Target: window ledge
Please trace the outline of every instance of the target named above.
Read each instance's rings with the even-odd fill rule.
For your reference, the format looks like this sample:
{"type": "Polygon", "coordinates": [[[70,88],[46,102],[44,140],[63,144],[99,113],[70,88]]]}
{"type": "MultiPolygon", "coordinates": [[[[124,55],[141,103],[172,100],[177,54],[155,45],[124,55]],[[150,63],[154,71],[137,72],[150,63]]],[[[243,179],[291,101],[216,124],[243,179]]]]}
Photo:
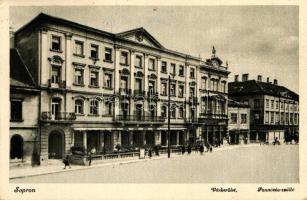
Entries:
{"type": "Polygon", "coordinates": [[[157,71],[154,69],[148,69],[148,71],[157,71]]]}
{"type": "Polygon", "coordinates": [[[85,116],[85,114],[77,113],[74,114],[77,116],[85,116]]]}
{"type": "Polygon", "coordinates": [[[63,53],[63,51],[62,50],[54,49],[50,48],[50,51],[59,53],[63,53]]]}
{"type": "Polygon", "coordinates": [[[84,55],[73,53],[74,56],[78,57],[85,58],[85,55],[84,55]]]}
{"type": "Polygon", "coordinates": [[[21,119],[11,119],[10,122],[23,122],[25,120],[21,119]]]}
{"type": "Polygon", "coordinates": [[[99,61],[99,58],[91,57],[88,58],[95,61],[99,61]]]}
{"type": "Polygon", "coordinates": [[[129,64],[127,63],[120,63],[120,65],[125,66],[129,66],[129,64]]]}
{"type": "Polygon", "coordinates": [[[167,96],[167,94],[162,94],[162,93],[159,95],[163,96],[167,96]]]}
{"type": "Polygon", "coordinates": [[[161,73],[166,74],[167,74],[167,71],[160,71],[161,73]]]}
{"type": "Polygon", "coordinates": [[[113,88],[111,87],[103,87],[103,89],[109,90],[113,90],[113,88]]]}
{"type": "Polygon", "coordinates": [[[99,117],[99,114],[88,114],[88,116],[95,117],[99,117]]]}
{"type": "Polygon", "coordinates": [[[113,61],[112,60],[108,60],[104,59],[103,61],[109,63],[113,63],[113,61]]]}
{"type": "Polygon", "coordinates": [[[180,77],[186,77],[183,75],[177,75],[180,77]]]}
{"type": "Polygon", "coordinates": [[[135,66],[135,68],[142,69],[144,68],[141,66],[135,66]]]}
{"type": "Polygon", "coordinates": [[[99,88],[98,84],[97,86],[92,85],[88,85],[89,88],[99,88]]]}
{"type": "Polygon", "coordinates": [[[73,83],[74,86],[84,87],[86,85],[83,84],[73,83]]]}

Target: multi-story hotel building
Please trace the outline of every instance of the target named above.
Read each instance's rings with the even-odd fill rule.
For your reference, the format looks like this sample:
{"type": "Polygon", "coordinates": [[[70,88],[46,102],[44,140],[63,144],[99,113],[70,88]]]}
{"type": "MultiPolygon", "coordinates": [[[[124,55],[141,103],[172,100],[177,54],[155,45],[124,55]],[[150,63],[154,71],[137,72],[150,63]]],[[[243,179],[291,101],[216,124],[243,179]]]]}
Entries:
{"type": "Polygon", "coordinates": [[[227,79],[229,73],[213,50],[213,57],[204,61],[199,58],[170,50],[161,45],[156,39],[143,28],[136,29],[116,34],[107,32],[55,17],[44,14],[40,14],[30,22],[18,30],[15,34],[15,46],[19,51],[40,90],[39,101],[39,136],[41,144],[41,159],[61,158],[70,151],[71,146],[83,147],[88,150],[94,148],[100,153],[112,152],[119,144],[123,150],[157,145],[166,146],[168,141],[167,136],[168,99],[170,95],[170,144],[176,146],[194,143],[198,140],[204,140],[214,143],[215,137],[220,138],[227,134],[227,79]]]}
{"type": "Polygon", "coordinates": [[[236,100],[249,105],[251,110],[250,119],[250,138],[251,142],[256,141],[269,142],[269,143],[273,142],[276,137],[282,142],[288,142],[293,139],[298,141],[299,131],[299,95],[283,86],[279,86],[276,79],[271,82],[268,77],[266,81],[262,81],[262,76],[258,75],[257,80],[248,80],[248,74],[242,74],[242,81],[238,80],[238,75],[234,76],[236,81],[229,83],[229,98],[236,100]]]}

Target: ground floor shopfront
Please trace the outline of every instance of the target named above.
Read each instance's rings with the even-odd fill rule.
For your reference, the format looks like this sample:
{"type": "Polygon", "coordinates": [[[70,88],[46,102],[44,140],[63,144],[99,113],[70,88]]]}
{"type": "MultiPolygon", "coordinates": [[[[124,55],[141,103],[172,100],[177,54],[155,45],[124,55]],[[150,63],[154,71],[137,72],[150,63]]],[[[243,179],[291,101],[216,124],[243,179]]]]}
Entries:
{"type": "MultiPolygon", "coordinates": [[[[102,154],[118,152],[124,152],[135,151],[141,148],[153,148],[157,146],[160,148],[166,148],[168,145],[168,128],[163,126],[155,127],[148,126],[122,127],[108,127],[107,124],[100,127],[87,125],[84,126],[80,125],[73,125],[69,124],[63,125],[56,124],[52,125],[49,124],[42,127],[41,131],[41,160],[56,159],[62,159],[66,154],[70,154],[72,147],[82,148],[86,152],[88,152],[95,148],[97,154],[102,154]]],[[[183,145],[188,145],[190,140],[194,140],[194,132],[186,127],[175,126],[171,128],[170,135],[170,144],[173,149],[183,145]]]]}

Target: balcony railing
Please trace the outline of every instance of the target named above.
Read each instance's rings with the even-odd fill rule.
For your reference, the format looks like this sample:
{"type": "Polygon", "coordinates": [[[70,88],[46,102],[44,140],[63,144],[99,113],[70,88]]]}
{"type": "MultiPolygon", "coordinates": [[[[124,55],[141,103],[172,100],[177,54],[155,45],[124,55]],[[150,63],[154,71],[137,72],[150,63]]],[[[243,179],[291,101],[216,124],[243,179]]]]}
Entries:
{"type": "Polygon", "coordinates": [[[145,96],[145,91],[143,90],[134,90],[134,95],[140,95],[145,96]]]}
{"type": "Polygon", "coordinates": [[[117,115],[115,119],[117,121],[129,121],[146,122],[164,122],[165,120],[165,118],[161,116],[146,116],[130,115],[117,115]]]}
{"type": "Polygon", "coordinates": [[[54,120],[67,121],[71,121],[76,119],[76,117],[75,113],[67,112],[59,112],[55,114],[53,114],[50,112],[42,112],[41,119],[44,120],[54,120]]]}
{"type": "Polygon", "coordinates": [[[226,119],[228,118],[227,114],[220,114],[206,113],[200,113],[200,118],[213,119],[226,119]]]}
{"type": "Polygon", "coordinates": [[[53,84],[56,84],[58,85],[58,88],[66,88],[66,81],[62,80],[61,81],[58,77],[55,83],[52,83],[52,80],[50,79],[48,79],[48,87],[52,87],[53,84]]]}

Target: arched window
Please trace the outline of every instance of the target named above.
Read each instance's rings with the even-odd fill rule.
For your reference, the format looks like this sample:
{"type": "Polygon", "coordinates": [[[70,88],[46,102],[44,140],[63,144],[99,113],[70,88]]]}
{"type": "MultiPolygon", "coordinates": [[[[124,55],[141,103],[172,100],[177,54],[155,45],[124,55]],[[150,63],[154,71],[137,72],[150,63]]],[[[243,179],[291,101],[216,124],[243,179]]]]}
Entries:
{"type": "Polygon", "coordinates": [[[84,110],[83,101],[84,100],[79,99],[75,100],[75,113],[78,114],[84,114],[84,110]]]}
{"type": "Polygon", "coordinates": [[[11,139],[10,148],[10,158],[13,159],[22,159],[23,157],[23,138],[19,135],[13,135],[11,139]]]}
{"type": "Polygon", "coordinates": [[[98,112],[99,104],[98,100],[91,100],[90,103],[90,114],[94,115],[98,115],[98,112]]]}

